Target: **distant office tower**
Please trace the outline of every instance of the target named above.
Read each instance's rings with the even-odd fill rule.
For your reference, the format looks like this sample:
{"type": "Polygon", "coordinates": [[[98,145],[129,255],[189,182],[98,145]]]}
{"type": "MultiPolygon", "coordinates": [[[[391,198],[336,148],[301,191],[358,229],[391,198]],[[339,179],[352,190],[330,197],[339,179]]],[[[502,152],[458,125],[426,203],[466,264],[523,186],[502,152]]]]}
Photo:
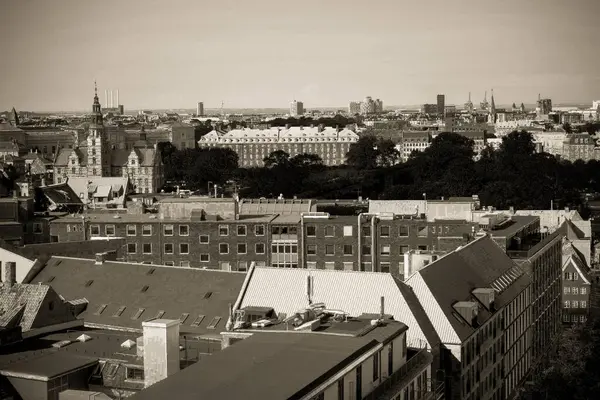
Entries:
{"type": "Polygon", "coordinates": [[[437,113],[443,115],[445,110],[445,95],[443,94],[438,94],[437,97],[437,113]]]}
{"type": "Polygon", "coordinates": [[[197,109],[196,116],[204,116],[204,111],[203,102],[198,102],[197,105],[197,109]]]}
{"type": "Polygon", "coordinates": [[[361,102],[352,102],[352,100],[349,104],[348,109],[349,114],[353,115],[358,114],[360,114],[361,110],[361,102]]]}
{"type": "Polygon", "coordinates": [[[383,101],[379,99],[376,99],[375,102],[375,113],[383,113],[383,101]]]}
{"type": "Polygon", "coordinates": [[[303,103],[299,101],[294,100],[290,105],[290,115],[293,116],[300,116],[304,114],[304,110],[303,103]]]}
{"type": "Polygon", "coordinates": [[[367,96],[361,104],[361,114],[365,115],[367,114],[371,114],[375,113],[375,101],[369,96],[367,96]]]}
{"type": "Polygon", "coordinates": [[[551,99],[548,98],[542,99],[540,95],[538,95],[537,107],[538,115],[548,115],[552,110],[552,103],[551,99]]]}

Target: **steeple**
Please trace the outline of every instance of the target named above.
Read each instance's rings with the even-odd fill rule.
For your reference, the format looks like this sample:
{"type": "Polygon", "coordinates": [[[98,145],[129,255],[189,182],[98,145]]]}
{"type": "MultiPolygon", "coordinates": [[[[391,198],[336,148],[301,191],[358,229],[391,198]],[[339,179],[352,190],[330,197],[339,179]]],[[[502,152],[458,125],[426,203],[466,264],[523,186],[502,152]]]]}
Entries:
{"type": "Polygon", "coordinates": [[[97,92],[97,88],[96,81],[94,81],[94,95],[93,110],[92,123],[98,125],[102,125],[103,123],[101,108],[97,92]]]}
{"type": "Polygon", "coordinates": [[[491,113],[495,114],[496,110],[495,108],[495,104],[493,90],[492,88],[491,93],[491,113]]]}

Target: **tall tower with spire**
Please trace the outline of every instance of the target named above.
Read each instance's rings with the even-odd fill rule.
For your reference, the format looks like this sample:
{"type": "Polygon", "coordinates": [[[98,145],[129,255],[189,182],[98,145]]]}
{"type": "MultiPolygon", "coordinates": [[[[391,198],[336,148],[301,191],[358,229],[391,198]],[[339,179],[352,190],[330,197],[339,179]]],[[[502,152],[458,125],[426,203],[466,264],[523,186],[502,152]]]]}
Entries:
{"type": "Polygon", "coordinates": [[[468,100],[464,105],[464,109],[468,111],[468,112],[472,112],[474,111],[474,107],[472,102],[471,99],[471,92],[469,92],[468,96],[468,100]]]}
{"type": "Polygon", "coordinates": [[[483,102],[480,103],[480,109],[483,110],[488,110],[489,106],[489,104],[487,100],[487,91],[485,91],[484,98],[483,102]]]}
{"type": "Polygon", "coordinates": [[[488,122],[492,124],[496,123],[497,117],[497,116],[494,97],[493,90],[492,88],[491,93],[491,100],[490,111],[488,119],[488,122]]]}
{"type": "Polygon", "coordinates": [[[108,149],[104,132],[103,118],[98,96],[96,82],[94,82],[94,97],[91,121],[87,141],[87,175],[91,177],[108,176],[110,173],[109,169],[110,167],[108,149]]]}

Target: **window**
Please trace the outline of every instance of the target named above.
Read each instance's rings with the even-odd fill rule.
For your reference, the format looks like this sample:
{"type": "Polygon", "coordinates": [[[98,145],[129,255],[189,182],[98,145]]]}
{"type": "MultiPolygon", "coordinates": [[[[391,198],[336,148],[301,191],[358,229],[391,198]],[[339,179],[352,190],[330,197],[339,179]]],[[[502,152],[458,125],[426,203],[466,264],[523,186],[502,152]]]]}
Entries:
{"type": "Polygon", "coordinates": [[[127,236],[136,236],[136,225],[127,225],[127,236]]]}
{"type": "Polygon", "coordinates": [[[150,243],[144,243],[143,246],[143,253],[146,254],[152,254],[152,244],[150,243]]]}
{"type": "Polygon", "coordinates": [[[307,225],[306,230],[306,235],[312,237],[316,236],[316,227],[313,225],[307,225]]]}
{"type": "Polygon", "coordinates": [[[399,235],[400,237],[404,237],[409,236],[409,227],[407,226],[402,225],[400,226],[399,227],[399,235]]]}
{"type": "Polygon", "coordinates": [[[222,254],[228,254],[229,252],[229,245],[226,243],[220,243],[219,246],[219,253],[222,254]]]}
{"type": "Polygon", "coordinates": [[[142,235],[145,236],[151,236],[152,234],[152,226],[150,225],[143,225],[142,228],[142,235]]]}
{"type": "Polygon", "coordinates": [[[187,225],[180,225],[179,228],[179,235],[182,236],[189,236],[189,226],[187,225]]]}
{"type": "Polygon", "coordinates": [[[247,261],[239,261],[238,264],[238,271],[243,272],[247,271],[247,266],[248,268],[247,261]]]}
{"type": "Polygon", "coordinates": [[[246,254],[247,250],[247,248],[246,243],[238,243],[237,246],[237,253],[240,254],[246,254]]]}
{"type": "Polygon", "coordinates": [[[407,245],[403,245],[399,246],[399,253],[402,255],[408,252],[409,250],[409,246],[407,245]]]}
{"type": "Polygon", "coordinates": [[[428,246],[426,245],[418,245],[418,250],[426,251],[428,250],[428,246]]]}
{"type": "Polygon", "coordinates": [[[90,228],[90,232],[92,236],[96,236],[100,235],[100,230],[99,225],[91,225],[90,228]]]}
{"type": "Polygon", "coordinates": [[[200,234],[199,239],[200,244],[208,244],[209,242],[209,235],[201,235],[200,234]]]}
{"type": "Polygon", "coordinates": [[[318,268],[316,266],[317,263],[314,261],[307,261],[306,264],[307,264],[307,268],[310,269],[314,269],[318,268]]]}
{"type": "Polygon", "coordinates": [[[190,326],[193,327],[198,327],[204,319],[206,317],[203,315],[199,315],[192,323],[190,326]]]}
{"type": "Polygon", "coordinates": [[[126,306],[121,306],[113,315],[113,317],[120,317],[122,315],[126,308],[126,306]]]}
{"type": "Polygon", "coordinates": [[[126,379],[129,380],[144,381],[144,369],[129,367],[127,365],[126,370],[126,379]]]}
{"type": "Polygon", "coordinates": [[[564,280],[570,280],[570,274],[569,272],[565,272],[564,275],[564,280]]]}
{"type": "Polygon", "coordinates": [[[335,268],[335,262],[325,262],[325,269],[334,270],[335,268]]]}
{"type": "Polygon", "coordinates": [[[174,266],[174,262],[172,261],[166,261],[164,265],[167,266],[172,266],[170,267],[174,266]]]}
{"type": "Polygon", "coordinates": [[[180,243],[179,246],[179,254],[189,254],[189,244],[187,243],[180,243]]]}
{"type": "Polygon", "coordinates": [[[428,231],[427,226],[419,226],[418,229],[418,236],[421,237],[427,237],[428,233],[428,231]]]}
{"type": "Polygon", "coordinates": [[[577,300],[573,300],[572,303],[572,308],[579,308],[579,302],[577,300]]]}
{"type": "Polygon", "coordinates": [[[380,356],[379,352],[376,352],[373,356],[373,363],[372,367],[373,377],[373,381],[375,381],[379,379],[379,375],[380,359],[379,361],[380,356]]]}
{"type": "Polygon", "coordinates": [[[343,229],[343,236],[352,236],[353,234],[353,226],[344,226],[343,229]]]}
{"type": "Polygon", "coordinates": [[[580,322],[582,323],[586,322],[587,317],[584,315],[580,315],[580,322]]]}
{"type": "Polygon", "coordinates": [[[583,308],[587,308],[587,301],[581,301],[580,303],[580,307],[583,308]]]}
{"type": "Polygon", "coordinates": [[[145,310],[144,308],[139,308],[136,312],[131,318],[132,320],[136,320],[139,319],[145,310]]]}
{"type": "Polygon", "coordinates": [[[381,262],[380,265],[380,272],[387,273],[391,272],[390,271],[390,263],[388,262],[381,262]]]}
{"type": "Polygon", "coordinates": [[[100,305],[96,312],[95,311],[94,315],[101,315],[103,311],[107,308],[108,305],[107,304],[104,304],[100,305]]]}
{"type": "Polygon", "coordinates": [[[370,255],[371,255],[371,246],[369,245],[363,245],[362,248],[362,254],[367,256],[370,255]]]}
{"type": "Polygon", "coordinates": [[[200,262],[209,262],[210,260],[210,255],[207,253],[203,253],[201,254],[200,255],[200,262]]]}
{"type": "Polygon", "coordinates": [[[390,233],[390,227],[388,226],[381,226],[380,229],[380,236],[383,237],[389,237],[390,233]]]}
{"type": "Polygon", "coordinates": [[[381,255],[390,255],[390,245],[382,245],[381,248],[381,255]]]}
{"type": "Polygon", "coordinates": [[[325,229],[325,236],[328,237],[333,237],[335,234],[335,227],[333,226],[326,226],[325,229]]]}
{"type": "Polygon", "coordinates": [[[313,244],[309,244],[308,246],[307,244],[307,254],[310,255],[316,255],[317,250],[317,246],[313,244]]]}
{"type": "Polygon", "coordinates": [[[265,244],[263,243],[256,243],[255,246],[255,253],[258,254],[265,254],[265,244]]]}
{"type": "Polygon", "coordinates": [[[352,255],[353,253],[353,246],[351,245],[344,245],[343,248],[343,254],[346,255],[352,255]]]}
{"type": "Polygon", "coordinates": [[[258,236],[264,236],[265,234],[265,229],[264,225],[256,225],[255,228],[255,235],[258,236]]]}
{"type": "Polygon", "coordinates": [[[362,229],[362,236],[369,237],[371,234],[371,230],[370,226],[363,226],[362,229]]]}
{"type": "Polygon", "coordinates": [[[238,225],[237,228],[237,235],[240,236],[246,236],[247,232],[247,228],[246,225],[238,225]]]}
{"type": "Polygon", "coordinates": [[[586,287],[582,287],[580,291],[581,296],[582,295],[586,295],[587,293],[587,289],[586,287]]]}
{"type": "Polygon", "coordinates": [[[172,243],[165,243],[164,246],[164,253],[167,254],[173,254],[174,252],[174,248],[172,243]]]}
{"type": "Polygon", "coordinates": [[[164,237],[165,236],[173,236],[173,225],[169,225],[164,225],[163,230],[164,237]]]}
{"type": "Polygon", "coordinates": [[[573,287],[572,290],[572,294],[577,295],[579,294],[579,288],[577,287],[573,287]]]}
{"type": "Polygon", "coordinates": [[[136,243],[128,243],[127,248],[128,255],[129,254],[133,254],[137,253],[137,247],[136,243]]]}
{"type": "Polygon", "coordinates": [[[570,308],[570,301],[568,300],[566,301],[564,301],[564,308],[570,308]]]}
{"type": "Polygon", "coordinates": [[[326,245],[325,252],[326,255],[335,255],[335,246],[333,245],[326,245]]]}
{"type": "Polygon", "coordinates": [[[228,236],[229,232],[229,227],[226,225],[219,225],[219,235],[222,236],[228,236]]]}

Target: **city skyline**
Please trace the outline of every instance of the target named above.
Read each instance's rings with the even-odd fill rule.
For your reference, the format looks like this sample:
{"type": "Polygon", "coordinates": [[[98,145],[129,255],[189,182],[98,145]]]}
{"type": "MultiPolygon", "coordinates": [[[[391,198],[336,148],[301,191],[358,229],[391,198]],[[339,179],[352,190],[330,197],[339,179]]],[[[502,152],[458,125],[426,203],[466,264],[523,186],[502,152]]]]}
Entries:
{"type": "Polygon", "coordinates": [[[600,73],[596,69],[600,56],[592,50],[600,29],[593,19],[600,14],[600,3],[591,0],[504,2],[501,7],[490,2],[456,1],[452,9],[443,8],[443,1],[366,3],[351,1],[345,3],[306,1],[302,8],[267,0],[250,3],[223,1],[216,3],[140,1],[91,3],[66,0],[51,2],[34,0],[8,5],[0,16],[0,35],[5,55],[0,63],[4,79],[0,99],[0,110],[13,108],[35,111],[88,111],[95,78],[100,92],[112,88],[120,90],[121,102],[128,109],[192,109],[201,99],[207,110],[221,107],[222,100],[227,108],[285,108],[295,97],[309,108],[344,107],[352,100],[374,95],[390,105],[433,103],[438,93],[446,94],[446,104],[463,104],[470,91],[476,104],[493,88],[497,103],[534,103],[539,93],[557,103],[589,103],[599,97],[600,73]],[[562,49],[575,47],[579,52],[565,56],[562,49]],[[567,25],[569,29],[548,29],[567,25]]]}

